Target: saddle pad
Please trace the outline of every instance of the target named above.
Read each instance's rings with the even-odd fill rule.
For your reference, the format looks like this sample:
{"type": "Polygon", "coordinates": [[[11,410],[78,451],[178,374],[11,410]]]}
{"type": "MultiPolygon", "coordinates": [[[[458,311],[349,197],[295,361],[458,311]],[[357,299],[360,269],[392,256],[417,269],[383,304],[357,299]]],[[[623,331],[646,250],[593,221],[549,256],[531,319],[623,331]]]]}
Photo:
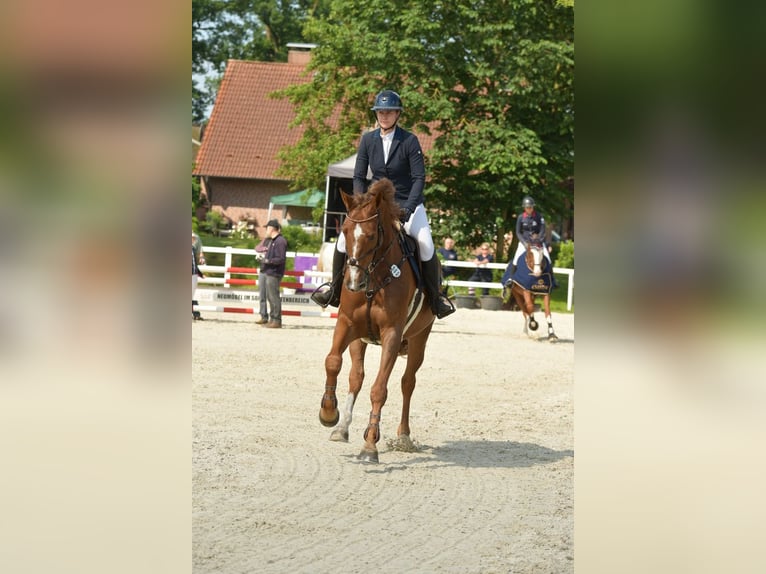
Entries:
{"type": "Polygon", "coordinates": [[[510,278],[515,282],[525,289],[534,293],[543,294],[550,294],[553,285],[552,268],[547,259],[545,259],[545,264],[543,273],[538,277],[534,277],[527,266],[526,261],[524,257],[520,257],[518,263],[516,273],[510,278]]]}

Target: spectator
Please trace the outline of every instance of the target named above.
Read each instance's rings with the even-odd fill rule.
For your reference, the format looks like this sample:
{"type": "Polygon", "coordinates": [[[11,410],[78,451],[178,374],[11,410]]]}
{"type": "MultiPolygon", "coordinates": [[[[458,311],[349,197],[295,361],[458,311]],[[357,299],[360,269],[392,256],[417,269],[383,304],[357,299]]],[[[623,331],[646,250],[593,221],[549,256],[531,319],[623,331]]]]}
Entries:
{"type": "MultiPolygon", "coordinates": [[[[458,256],[454,248],[455,242],[451,237],[446,237],[443,243],[443,247],[438,248],[438,253],[442,261],[454,261],[458,260],[458,256]]],[[[442,265],[442,279],[445,279],[456,274],[456,268],[442,265]]],[[[447,293],[447,289],[443,288],[442,292],[446,297],[447,293]]]]}
{"type": "Polygon", "coordinates": [[[280,283],[285,273],[287,241],[280,233],[281,227],[276,218],[267,222],[266,235],[271,238],[262,266],[262,271],[259,275],[259,284],[262,280],[265,284],[267,302],[270,309],[269,320],[264,327],[271,328],[282,328],[281,315],[280,283]]]}
{"type": "MultiPolygon", "coordinates": [[[[204,256],[202,243],[200,237],[192,231],[192,302],[193,306],[198,303],[194,299],[199,277],[204,277],[204,273],[199,269],[199,265],[205,265],[206,263],[204,256]]],[[[201,313],[193,309],[192,316],[194,320],[202,320],[201,313]]]]}
{"type": "Polygon", "coordinates": [[[259,289],[260,319],[256,321],[256,324],[263,325],[267,324],[269,321],[267,306],[267,299],[266,280],[260,280],[260,278],[265,276],[263,263],[270,244],[272,240],[268,233],[259,244],[255,248],[256,253],[255,257],[257,262],[260,264],[258,285],[259,289]]]}
{"type": "MultiPolygon", "coordinates": [[[[490,246],[486,242],[481,245],[479,252],[474,260],[477,268],[469,279],[469,281],[492,282],[492,271],[486,264],[494,262],[494,257],[490,251],[490,246]]],[[[482,288],[482,295],[489,295],[489,288],[482,288]]],[[[475,291],[473,288],[469,288],[469,294],[473,294],[475,291]]]]}

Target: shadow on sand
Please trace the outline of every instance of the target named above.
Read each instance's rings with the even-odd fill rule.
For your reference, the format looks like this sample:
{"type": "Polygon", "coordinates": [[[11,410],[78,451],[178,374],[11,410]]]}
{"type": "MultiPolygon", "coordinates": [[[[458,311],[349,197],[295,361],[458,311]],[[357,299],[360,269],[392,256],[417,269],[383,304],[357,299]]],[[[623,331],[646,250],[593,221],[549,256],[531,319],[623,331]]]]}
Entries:
{"type": "MultiPolygon", "coordinates": [[[[460,440],[462,441],[449,441],[442,445],[435,447],[421,445],[418,452],[413,454],[413,458],[388,465],[384,464],[370,466],[370,472],[389,472],[393,470],[402,470],[414,465],[426,465],[433,468],[446,467],[489,468],[522,468],[553,463],[563,459],[575,457],[573,450],[555,450],[532,443],[524,443],[509,441],[460,440]]],[[[381,462],[384,463],[389,454],[381,451],[381,462]]]]}

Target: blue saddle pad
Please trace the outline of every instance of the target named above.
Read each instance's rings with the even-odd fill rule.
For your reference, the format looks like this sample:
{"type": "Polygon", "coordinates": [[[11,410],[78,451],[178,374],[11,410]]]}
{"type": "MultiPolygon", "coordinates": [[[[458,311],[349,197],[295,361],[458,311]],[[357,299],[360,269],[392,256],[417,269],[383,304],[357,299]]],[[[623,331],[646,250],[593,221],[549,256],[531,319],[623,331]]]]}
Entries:
{"type": "MultiPolygon", "coordinates": [[[[537,294],[549,294],[554,286],[552,271],[552,267],[547,258],[543,259],[545,263],[543,272],[539,277],[535,277],[527,266],[525,257],[520,257],[518,263],[516,273],[510,279],[518,284],[523,288],[537,294]]],[[[509,267],[513,264],[509,263],[509,267]]]]}

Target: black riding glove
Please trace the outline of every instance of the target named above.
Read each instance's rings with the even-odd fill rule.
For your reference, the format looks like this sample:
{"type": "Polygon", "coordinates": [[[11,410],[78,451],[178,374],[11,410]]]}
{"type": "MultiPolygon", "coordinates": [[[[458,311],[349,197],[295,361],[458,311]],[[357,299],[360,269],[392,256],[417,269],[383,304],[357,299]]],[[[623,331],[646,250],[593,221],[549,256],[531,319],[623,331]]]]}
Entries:
{"type": "Polygon", "coordinates": [[[401,211],[400,220],[403,225],[407,222],[412,214],[412,212],[409,208],[405,208],[401,211]]]}

